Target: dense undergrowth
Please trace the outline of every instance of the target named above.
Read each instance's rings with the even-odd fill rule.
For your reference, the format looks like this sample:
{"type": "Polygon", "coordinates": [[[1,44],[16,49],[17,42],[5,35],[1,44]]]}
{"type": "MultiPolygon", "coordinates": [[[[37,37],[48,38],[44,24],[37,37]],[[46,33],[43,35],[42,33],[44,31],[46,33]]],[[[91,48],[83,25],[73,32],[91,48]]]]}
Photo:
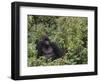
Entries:
{"type": "Polygon", "coordinates": [[[88,60],[87,47],[87,33],[88,22],[87,17],[79,17],[63,16],[40,16],[32,15],[28,15],[28,37],[27,35],[28,39],[28,66],[43,66],[60,65],[70,65],[83,64],[87,64],[88,60]],[[50,58],[46,63],[46,60],[44,56],[42,56],[39,58],[38,59],[36,58],[37,52],[35,47],[36,47],[35,41],[40,38],[41,38],[41,36],[45,34],[46,33],[47,33],[51,41],[55,42],[60,48],[64,49],[65,54],[63,58],[60,58],[53,61],[52,62],[50,58]]]}

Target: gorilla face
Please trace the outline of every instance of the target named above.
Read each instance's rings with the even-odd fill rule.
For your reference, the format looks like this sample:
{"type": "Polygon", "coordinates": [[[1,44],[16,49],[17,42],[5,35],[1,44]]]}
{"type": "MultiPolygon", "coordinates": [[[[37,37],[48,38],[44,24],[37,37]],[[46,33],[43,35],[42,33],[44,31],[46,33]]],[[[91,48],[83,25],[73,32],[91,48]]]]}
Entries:
{"type": "Polygon", "coordinates": [[[54,51],[52,47],[51,46],[50,40],[47,38],[45,38],[42,45],[42,51],[44,56],[48,59],[48,58],[52,58],[54,55],[54,51]]]}

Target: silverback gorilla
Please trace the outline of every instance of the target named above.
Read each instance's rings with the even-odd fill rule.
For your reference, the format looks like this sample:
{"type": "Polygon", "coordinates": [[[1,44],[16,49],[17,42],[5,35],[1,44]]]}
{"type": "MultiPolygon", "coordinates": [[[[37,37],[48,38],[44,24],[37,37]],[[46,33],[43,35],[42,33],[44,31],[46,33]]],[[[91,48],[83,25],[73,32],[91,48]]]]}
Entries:
{"type": "Polygon", "coordinates": [[[63,54],[62,48],[61,50],[54,42],[51,42],[49,38],[48,39],[48,35],[47,37],[46,35],[42,37],[40,41],[39,39],[36,43],[37,57],[38,59],[40,55],[41,56],[45,56],[46,59],[52,58],[50,59],[54,60],[63,56],[64,52],[63,54]]]}

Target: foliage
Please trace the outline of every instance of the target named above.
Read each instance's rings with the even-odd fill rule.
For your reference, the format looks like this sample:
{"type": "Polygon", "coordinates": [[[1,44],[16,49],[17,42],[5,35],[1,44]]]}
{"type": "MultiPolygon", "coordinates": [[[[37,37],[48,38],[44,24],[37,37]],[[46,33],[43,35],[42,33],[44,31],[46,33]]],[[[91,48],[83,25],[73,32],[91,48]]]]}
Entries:
{"type": "Polygon", "coordinates": [[[83,64],[87,64],[88,59],[87,56],[87,30],[88,32],[87,28],[88,24],[86,23],[88,22],[87,17],[80,17],[64,16],[42,16],[32,15],[28,15],[28,66],[41,66],[58,65],[70,65],[83,64]],[[42,35],[46,34],[44,33],[48,34],[49,37],[51,41],[55,42],[59,47],[63,49],[65,54],[63,58],[60,58],[53,61],[52,62],[50,58],[47,62],[44,56],[43,58],[43,56],[37,59],[36,57],[37,53],[36,49],[35,46],[36,48],[36,43],[35,43],[37,39],[40,39],[42,35]]]}

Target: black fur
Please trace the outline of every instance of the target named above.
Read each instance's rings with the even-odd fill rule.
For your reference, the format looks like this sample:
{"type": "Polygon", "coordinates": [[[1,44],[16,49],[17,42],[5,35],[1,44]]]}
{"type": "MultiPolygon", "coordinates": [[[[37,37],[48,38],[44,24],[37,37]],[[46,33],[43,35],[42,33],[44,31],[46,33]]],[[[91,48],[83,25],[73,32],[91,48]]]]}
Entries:
{"type": "Polygon", "coordinates": [[[38,59],[39,57],[40,56],[45,56],[46,59],[52,58],[53,60],[61,57],[64,55],[63,51],[53,42],[50,41],[48,37],[49,36],[44,36],[41,38],[42,39],[38,41],[37,39],[36,44],[37,54],[38,52],[37,57],[38,59]]]}

